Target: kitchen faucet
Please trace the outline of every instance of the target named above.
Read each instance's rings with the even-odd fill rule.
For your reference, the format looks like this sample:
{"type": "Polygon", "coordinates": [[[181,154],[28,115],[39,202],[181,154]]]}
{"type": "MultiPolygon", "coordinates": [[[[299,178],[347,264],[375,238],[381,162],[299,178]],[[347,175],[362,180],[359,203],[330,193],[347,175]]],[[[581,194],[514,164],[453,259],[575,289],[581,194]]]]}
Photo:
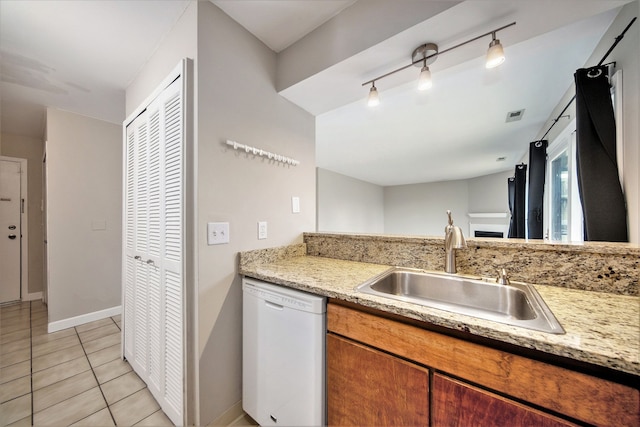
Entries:
{"type": "Polygon", "coordinates": [[[450,210],[447,210],[448,220],[448,224],[445,228],[445,272],[453,274],[457,272],[456,265],[456,249],[463,249],[467,247],[466,242],[461,229],[457,226],[454,226],[450,210]]]}

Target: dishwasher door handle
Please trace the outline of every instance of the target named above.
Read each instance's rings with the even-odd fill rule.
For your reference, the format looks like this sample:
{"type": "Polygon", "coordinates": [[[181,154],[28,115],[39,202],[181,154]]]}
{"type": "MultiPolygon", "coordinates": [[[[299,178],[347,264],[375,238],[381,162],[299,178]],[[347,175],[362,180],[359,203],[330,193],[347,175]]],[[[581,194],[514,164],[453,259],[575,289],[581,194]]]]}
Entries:
{"type": "Polygon", "coordinates": [[[265,301],[265,305],[270,308],[276,310],[282,311],[284,307],[283,305],[276,304],[272,302],[268,301],[265,301]]]}

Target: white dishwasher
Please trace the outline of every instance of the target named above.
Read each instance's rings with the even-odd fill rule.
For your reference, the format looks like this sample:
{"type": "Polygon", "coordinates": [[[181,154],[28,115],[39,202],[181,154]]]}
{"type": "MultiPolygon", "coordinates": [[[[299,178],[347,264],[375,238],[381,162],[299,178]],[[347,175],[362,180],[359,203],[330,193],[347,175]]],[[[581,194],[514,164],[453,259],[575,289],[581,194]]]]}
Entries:
{"type": "Polygon", "coordinates": [[[243,383],[242,400],[243,409],[262,426],[321,426],[326,424],[325,391],[325,364],[326,298],[298,291],[250,278],[243,278],[243,383]]]}

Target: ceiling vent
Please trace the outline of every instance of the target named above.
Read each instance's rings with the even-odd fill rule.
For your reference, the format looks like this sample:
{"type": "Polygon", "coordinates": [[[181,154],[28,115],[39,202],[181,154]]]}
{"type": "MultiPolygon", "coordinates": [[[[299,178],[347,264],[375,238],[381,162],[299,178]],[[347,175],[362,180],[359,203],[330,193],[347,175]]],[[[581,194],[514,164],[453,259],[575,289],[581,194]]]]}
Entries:
{"type": "Polygon", "coordinates": [[[506,119],[506,123],[520,120],[524,114],[525,109],[521,109],[521,110],[512,111],[507,113],[506,119]]]}

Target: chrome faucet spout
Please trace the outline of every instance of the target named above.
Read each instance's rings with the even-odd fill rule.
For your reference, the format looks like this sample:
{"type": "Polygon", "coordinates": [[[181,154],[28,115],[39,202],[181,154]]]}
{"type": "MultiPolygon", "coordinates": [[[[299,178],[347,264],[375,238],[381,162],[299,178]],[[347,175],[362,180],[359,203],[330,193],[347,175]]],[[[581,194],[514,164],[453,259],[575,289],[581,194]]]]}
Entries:
{"type": "Polygon", "coordinates": [[[448,220],[448,224],[445,228],[445,273],[457,273],[456,262],[456,249],[463,249],[467,247],[465,238],[460,227],[453,225],[453,221],[450,210],[447,210],[448,220]]]}

